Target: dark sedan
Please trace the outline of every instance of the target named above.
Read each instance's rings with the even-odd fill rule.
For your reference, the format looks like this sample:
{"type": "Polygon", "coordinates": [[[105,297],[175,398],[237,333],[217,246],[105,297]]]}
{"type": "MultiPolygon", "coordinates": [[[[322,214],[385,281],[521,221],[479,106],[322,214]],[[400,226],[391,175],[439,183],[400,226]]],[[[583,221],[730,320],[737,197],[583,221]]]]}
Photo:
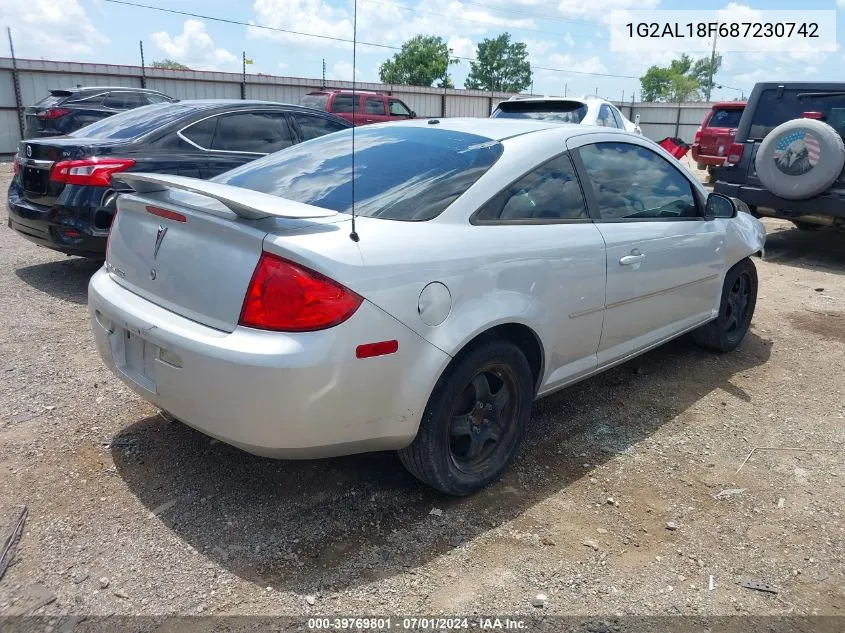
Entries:
{"type": "Polygon", "coordinates": [[[103,120],[64,137],[22,141],[14,161],[15,174],[8,191],[9,226],[30,241],[69,254],[93,257],[103,257],[118,195],[132,189],[120,180],[120,173],[137,171],[179,175],[208,179],[262,156],[301,142],[350,127],[349,123],[335,116],[299,106],[253,101],[207,100],[145,106],[103,120]]]}
{"type": "Polygon", "coordinates": [[[32,106],[25,108],[25,124],[24,139],[65,135],[103,119],[125,111],[150,104],[172,103],[178,100],[156,91],[129,87],[79,87],[70,89],[51,90],[51,94],[32,106]]]}

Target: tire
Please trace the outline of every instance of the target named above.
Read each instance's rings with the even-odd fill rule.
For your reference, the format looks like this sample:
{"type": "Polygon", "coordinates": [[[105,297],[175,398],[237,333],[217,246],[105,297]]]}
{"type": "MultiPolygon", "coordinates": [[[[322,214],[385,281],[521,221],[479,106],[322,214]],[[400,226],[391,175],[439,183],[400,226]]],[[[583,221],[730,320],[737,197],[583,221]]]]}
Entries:
{"type": "Polygon", "coordinates": [[[720,352],[728,352],[737,348],[744,338],[750,326],[756,304],[758,282],[756,268],[751,260],[746,258],[734,265],[726,274],[722,291],[718,317],[714,320],[693,332],[693,337],[696,343],[710,350],[720,352]],[[745,297],[744,302],[740,297],[745,297]]]}
{"type": "Polygon", "coordinates": [[[509,341],[491,340],[456,358],[439,379],[429,399],[416,437],[411,445],[399,452],[401,463],[420,481],[449,495],[464,496],[476,492],[498,478],[510,463],[520,444],[530,416],[534,395],[534,381],[528,361],[519,348],[509,341]]]}
{"type": "Polygon", "coordinates": [[[783,123],[772,130],[760,144],[754,163],[760,181],[772,193],[782,198],[794,200],[811,198],[825,191],[836,181],[845,165],[845,145],[842,138],[832,127],[821,121],[810,119],[797,119],[783,123]]]}

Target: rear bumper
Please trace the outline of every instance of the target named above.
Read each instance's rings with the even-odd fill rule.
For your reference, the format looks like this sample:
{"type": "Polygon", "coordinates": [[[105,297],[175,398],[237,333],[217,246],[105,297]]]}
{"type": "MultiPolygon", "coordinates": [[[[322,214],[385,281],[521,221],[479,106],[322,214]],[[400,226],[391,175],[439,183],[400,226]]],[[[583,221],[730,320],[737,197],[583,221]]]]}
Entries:
{"type": "Polygon", "coordinates": [[[723,156],[704,154],[700,153],[700,148],[694,144],[691,149],[691,153],[693,160],[704,165],[719,166],[723,165],[725,161],[725,157],[723,156]]]}
{"type": "Polygon", "coordinates": [[[748,205],[754,207],[764,207],[777,212],[781,217],[788,218],[811,214],[816,215],[826,215],[838,218],[845,218],[845,196],[839,195],[824,195],[805,200],[787,200],[776,196],[764,188],[725,182],[720,180],[715,183],[714,191],[726,195],[740,199],[748,205]]]}
{"type": "Polygon", "coordinates": [[[63,209],[58,212],[54,209],[33,204],[25,199],[13,180],[8,192],[8,225],[24,238],[36,244],[68,254],[86,257],[104,257],[108,233],[93,233],[90,226],[81,222],[72,214],[63,209]],[[78,236],[65,234],[69,230],[77,231],[78,236]]]}
{"type": "Polygon", "coordinates": [[[367,301],[344,324],[324,331],[308,333],[275,333],[240,327],[229,333],[209,328],[160,307],[123,288],[102,268],[89,283],[89,311],[98,351],[106,365],[135,392],[184,423],[208,435],[252,453],[269,457],[308,458],[401,448],[412,442],[425,406],[438,376],[449,361],[449,356],[367,301]],[[354,356],[358,344],[391,339],[399,340],[398,353],[361,360],[354,356]],[[126,362],[126,332],[151,344],[141,371],[136,363],[126,362]]]}

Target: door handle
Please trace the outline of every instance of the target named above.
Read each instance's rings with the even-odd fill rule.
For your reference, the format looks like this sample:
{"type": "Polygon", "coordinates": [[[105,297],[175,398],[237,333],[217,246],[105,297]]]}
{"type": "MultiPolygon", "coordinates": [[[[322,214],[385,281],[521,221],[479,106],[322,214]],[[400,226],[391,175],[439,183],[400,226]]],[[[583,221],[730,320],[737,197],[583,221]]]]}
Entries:
{"type": "Polygon", "coordinates": [[[619,261],[620,265],[632,265],[641,263],[646,257],[644,254],[637,253],[621,257],[619,261]]]}
{"type": "Polygon", "coordinates": [[[374,119],[368,119],[370,118],[366,119],[365,118],[365,122],[366,122],[370,123],[374,121],[374,119]]]}

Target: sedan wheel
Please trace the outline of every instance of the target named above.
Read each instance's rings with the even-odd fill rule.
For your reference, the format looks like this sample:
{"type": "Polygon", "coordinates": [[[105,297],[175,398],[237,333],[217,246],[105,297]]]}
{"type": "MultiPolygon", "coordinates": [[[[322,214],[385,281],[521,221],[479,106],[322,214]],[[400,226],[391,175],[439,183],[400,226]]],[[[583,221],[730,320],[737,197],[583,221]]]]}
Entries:
{"type": "Polygon", "coordinates": [[[437,383],[428,404],[416,438],[410,446],[398,454],[408,470],[422,481],[446,493],[461,496],[477,491],[498,477],[511,461],[519,445],[529,417],[534,394],[532,373],[524,354],[512,343],[505,341],[490,341],[457,358],[437,383]]]}
{"type": "Polygon", "coordinates": [[[744,259],[729,270],[725,276],[718,318],[693,332],[693,336],[698,344],[715,351],[725,352],[733,350],[742,342],[748,331],[756,304],[758,279],[755,266],[750,259],[744,259]]]}

